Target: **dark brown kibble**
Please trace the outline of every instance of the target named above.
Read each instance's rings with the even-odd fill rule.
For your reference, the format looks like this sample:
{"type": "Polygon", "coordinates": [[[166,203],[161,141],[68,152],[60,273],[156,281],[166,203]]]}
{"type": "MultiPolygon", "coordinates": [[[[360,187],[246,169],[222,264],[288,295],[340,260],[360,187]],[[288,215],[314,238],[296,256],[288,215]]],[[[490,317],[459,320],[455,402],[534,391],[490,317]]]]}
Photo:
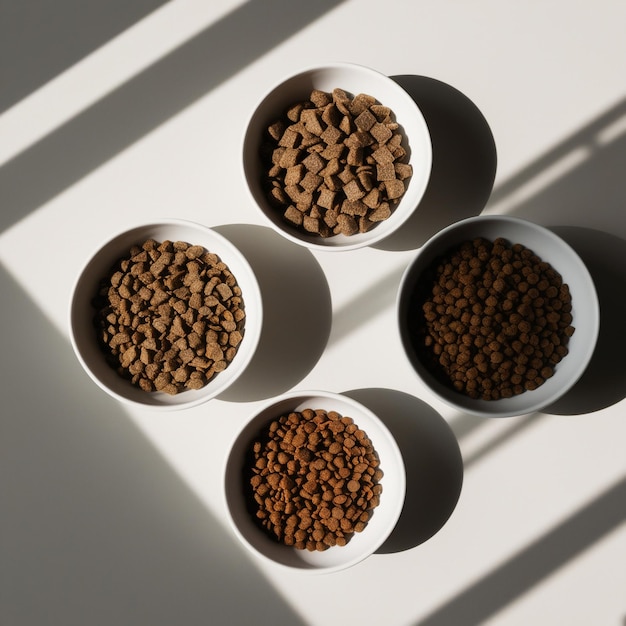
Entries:
{"type": "Polygon", "coordinates": [[[263,429],[249,447],[245,471],[245,490],[251,514],[266,532],[277,541],[296,548],[317,551],[325,550],[332,546],[345,546],[352,534],[364,530],[382,492],[382,474],[376,453],[368,437],[350,418],[331,411],[306,409],[280,416],[263,429]]]}
{"type": "Polygon", "coordinates": [[[422,360],[446,384],[470,397],[495,400],[535,389],[553,375],[555,367],[568,353],[567,345],[569,337],[574,333],[571,297],[568,287],[556,271],[520,243],[512,245],[501,237],[492,242],[481,237],[462,243],[434,261],[426,272],[414,294],[412,317],[409,323],[414,343],[422,360]]]}

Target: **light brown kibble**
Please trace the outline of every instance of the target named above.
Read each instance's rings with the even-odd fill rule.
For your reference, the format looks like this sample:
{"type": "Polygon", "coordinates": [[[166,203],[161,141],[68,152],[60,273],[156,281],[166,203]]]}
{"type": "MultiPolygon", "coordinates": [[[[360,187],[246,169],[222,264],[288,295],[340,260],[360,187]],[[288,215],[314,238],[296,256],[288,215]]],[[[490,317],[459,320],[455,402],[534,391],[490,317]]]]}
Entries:
{"type": "Polygon", "coordinates": [[[346,236],[367,232],[391,216],[404,194],[413,172],[407,158],[399,128],[390,109],[376,102],[373,96],[360,93],[353,97],[340,87],[329,93],[313,89],[307,102],[300,102],[288,107],[283,117],[267,127],[266,141],[260,151],[265,164],[263,180],[269,202],[290,226],[316,236],[327,237],[340,234],[346,236]],[[339,217],[344,214],[351,217],[347,220],[339,217]]]}
{"type": "Polygon", "coordinates": [[[140,245],[130,247],[127,257],[121,259],[102,280],[94,301],[94,321],[105,357],[112,367],[132,384],[147,392],[158,391],[172,395],[190,389],[201,389],[218,372],[223,370],[234,357],[243,337],[245,314],[240,289],[234,276],[218,256],[201,246],[181,242],[147,240],[140,245]],[[224,338],[223,347],[213,348],[217,342],[206,334],[207,322],[221,330],[215,338],[224,338]],[[114,333],[108,330],[113,322],[115,326],[114,333]],[[217,297],[210,295],[214,290],[217,297]]]}

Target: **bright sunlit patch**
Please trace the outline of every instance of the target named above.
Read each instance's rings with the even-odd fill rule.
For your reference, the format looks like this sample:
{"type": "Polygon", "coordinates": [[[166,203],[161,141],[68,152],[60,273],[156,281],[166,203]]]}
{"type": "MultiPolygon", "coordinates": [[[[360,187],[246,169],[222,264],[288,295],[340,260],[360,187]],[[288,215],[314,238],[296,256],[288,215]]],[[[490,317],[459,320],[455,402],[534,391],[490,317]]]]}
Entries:
{"type": "Polygon", "coordinates": [[[626,114],[624,114],[606,126],[597,133],[596,140],[600,145],[606,145],[616,140],[622,135],[626,133],[626,114]]]}
{"type": "Polygon", "coordinates": [[[95,103],[199,33],[228,10],[233,10],[232,3],[216,2],[207,3],[190,0],[184,0],[174,3],[167,3],[59,75],[19,102],[0,116],[0,165],[8,161],[95,103]]]}

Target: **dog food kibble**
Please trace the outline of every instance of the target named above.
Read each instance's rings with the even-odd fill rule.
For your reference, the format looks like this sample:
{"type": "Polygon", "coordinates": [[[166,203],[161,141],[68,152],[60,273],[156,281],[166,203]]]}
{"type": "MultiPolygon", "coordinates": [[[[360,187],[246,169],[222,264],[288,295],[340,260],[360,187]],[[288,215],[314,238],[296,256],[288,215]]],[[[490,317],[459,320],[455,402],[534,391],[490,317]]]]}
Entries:
{"type": "Polygon", "coordinates": [[[421,360],[442,381],[470,397],[488,400],[511,397],[528,390],[534,390],[552,376],[557,365],[568,352],[568,341],[573,332],[571,295],[560,274],[530,250],[518,243],[512,245],[501,237],[492,242],[481,237],[463,243],[435,261],[422,278],[414,296],[410,323],[413,342],[421,360]]]}
{"type": "Polygon", "coordinates": [[[368,436],[351,418],[332,411],[306,409],[280,416],[261,432],[248,451],[245,473],[245,487],[248,495],[252,514],[265,531],[275,540],[298,549],[321,552],[332,546],[345,546],[353,534],[364,530],[382,493],[382,475],[377,454],[368,436]]]}
{"type": "Polygon", "coordinates": [[[308,100],[296,103],[287,109],[283,117],[269,125],[261,150],[264,173],[263,184],[269,201],[293,227],[323,237],[341,234],[348,236],[366,231],[390,216],[406,189],[412,170],[399,126],[390,108],[380,104],[371,95],[361,94],[352,97],[338,87],[330,93],[317,90],[312,91],[308,100]]]}
{"type": "Polygon", "coordinates": [[[94,319],[100,343],[109,363],[121,375],[146,392],[159,391],[173,395],[186,390],[203,388],[213,376],[227,368],[235,355],[244,333],[245,315],[241,291],[233,274],[217,255],[200,246],[180,241],[156,241],[151,239],[130,248],[128,255],[118,261],[101,283],[93,302],[96,311],[94,319]]]}

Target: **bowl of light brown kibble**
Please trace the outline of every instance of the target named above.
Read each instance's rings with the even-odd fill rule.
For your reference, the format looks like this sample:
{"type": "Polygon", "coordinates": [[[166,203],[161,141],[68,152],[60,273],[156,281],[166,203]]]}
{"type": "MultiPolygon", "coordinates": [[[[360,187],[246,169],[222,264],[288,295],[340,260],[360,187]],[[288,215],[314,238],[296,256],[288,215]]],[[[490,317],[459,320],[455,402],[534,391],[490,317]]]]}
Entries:
{"type": "Polygon", "coordinates": [[[167,219],[155,223],[138,225],[113,235],[89,258],[77,279],[70,304],[70,338],[77,357],[90,378],[102,389],[119,401],[155,409],[182,409],[200,404],[218,395],[233,383],[246,368],[256,350],[262,326],[262,305],[259,287],[252,269],[243,255],[232,243],[211,228],[185,220],[167,219]]]}
{"type": "Polygon", "coordinates": [[[462,412],[488,417],[503,417],[533,413],[547,408],[572,387],[584,372],[594,351],[599,331],[599,304],[593,281],[584,263],[569,245],[549,229],[529,221],[513,217],[492,215],[469,218],[448,226],[426,242],[406,270],[401,282],[398,299],[398,321],[402,343],[409,360],[422,383],[441,400],[462,412]]]}
{"type": "Polygon", "coordinates": [[[226,505],[233,531],[246,548],[262,560],[296,571],[315,573],[328,573],[351,567],[372,554],[381,547],[396,525],[404,503],[406,478],[403,460],[395,439],[381,420],[363,405],[342,394],[319,391],[292,391],[275,399],[258,411],[238,432],[227,458],[224,479],[226,505]]]}
{"type": "Polygon", "coordinates": [[[426,189],[432,166],[432,149],[428,127],[417,105],[407,92],[389,77],[372,69],[355,64],[337,63],[304,70],[282,81],[268,92],[256,107],[245,131],[243,146],[243,164],[244,176],[253,201],[269,225],[289,240],[312,249],[346,251],[374,244],[398,230],[417,208],[426,189]]]}

